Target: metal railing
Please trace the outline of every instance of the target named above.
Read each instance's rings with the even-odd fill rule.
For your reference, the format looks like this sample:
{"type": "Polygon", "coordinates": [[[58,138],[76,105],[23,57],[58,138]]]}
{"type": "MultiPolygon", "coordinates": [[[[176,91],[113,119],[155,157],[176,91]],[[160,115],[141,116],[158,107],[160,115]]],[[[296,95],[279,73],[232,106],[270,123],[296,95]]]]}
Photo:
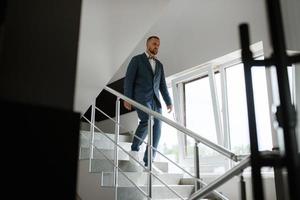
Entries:
{"type": "Polygon", "coordinates": [[[232,168],[223,175],[218,178],[209,184],[193,194],[188,200],[193,200],[205,197],[207,195],[213,190],[217,188],[222,185],[235,176],[240,175],[243,170],[251,165],[250,160],[250,156],[248,156],[244,159],[238,164],[232,168]]]}
{"type": "Polygon", "coordinates": [[[216,144],[192,131],[177,123],[150,109],[145,106],[144,106],[120,93],[106,86],[104,89],[114,95],[126,101],[135,107],[144,112],[168,124],[183,133],[189,136],[199,142],[216,151],[230,159],[236,162],[238,161],[237,157],[234,153],[223,147],[217,144],[216,144]]]}
{"type": "MultiPolygon", "coordinates": [[[[82,116],[87,122],[91,124],[92,127],[96,129],[104,136],[113,143],[119,148],[123,151],[136,162],[146,171],[148,171],[149,175],[149,177],[153,176],[166,187],[174,194],[179,198],[183,200],[185,199],[174,190],[167,185],[166,183],[150,170],[149,166],[148,169],[141,163],[137,160],[120,145],[118,144],[112,139],[106,135],[103,131],[93,124],[86,117],[82,116]]],[[[115,171],[114,169],[114,185],[116,188],[115,192],[116,190],[117,192],[117,183],[118,171],[119,169],[121,173],[137,188],[143,193],[141,194],[145,194],[142,189],[129,179],[129,177],[119,168],[118,163],[117,161],[115,165],[115,160],[117,159],[114,159],[114,162],[110,161],[110,159],[106,156],[104,152],[95,146],[94,142],[91,141],[90,144],[93,148],[100,152],[116,169],[115,171]]],[[[152,192],[151,194],[152,188],[152,181],[149,181],[148,186],[148,195],[145,196],[149,198],[150,199],[152,199],[152,192]]],[[[92,171],[92,160],[90,157],[90,167],[89,167],[91,171],[90,172],[92,171]]],[[[115,199],[117,199],[117,194],[115,194],[115,199]]],[[[94,138],[93,135],[92,138],[94,138]]],[[[114,153],[117,154],[119,153],[114,153]]]]}
{"type": "MultiPolygon", "coordinates": [[[[212,142],[190,130],[177,123],[146,107],[116,91],[106,86],[104,89],[117,97],[116,106],[116,120],[110,117],[100,109],[95,106],[95,102],[92,106],[91,121],[84,116],[82,116],[91,126],[90,130],[91,134],[90,149],[91,151],[95,148],[102,153],[105,158],[109,160],[114,167],[114,185],[116,189],[115,195],[115,199],[117,199],[118,178],[118,170],[128,179],[130,178],[118,167],[118,148],[125,152],[128,156],[140,165],[144,170],[148,172],[148,195],[140,188],[130,180],[129,181],[143,193],[148,199],[152,199],[152,175],[158,180],[180,199],[185,199],[171,188],[156,175],[152,171],[152,151],[154,150],[191,177],[196,181],[196,192],[198,183],[204,186],[200,191],[194,193],[189,199],[194,199],[212,192],[214,195],[223,200],[228,200],[227,197],[215,190],[215,185],[219,186],[234,176],[241,173],[241,168],[247,168],[250,161],[249,162],[249,157],[241,156],[237,155],[225,148],[212,142]],[[195,139],[197,148],[197,144],[201,143],[214,150],[226,157],[236,162],[244,158],[241,162],[222,176],[212,183],[208,185],[200,179],[197,175],[193,175],[175,162],[153,147],[152,142],[153,132],[152,128],[153,118],[156,118],[168,124],[183,133],[195,139]],[[131,133],[135,137],[147,145],[148,151],[148,167],[146,167],[136,159],[119,144],[119,137],[120,127],[125,127],[120,124],[120,99],[123,99],[135,107],[143,111],[149,115],[148,128],[148,142],[146,142],[137,136],[131,133]],[[94,145],[95,135],[94,129],[96,129],[114,144],[114,162],[111,161],[94,145]],[[95,111],[97,110],[103,114],[115,123],[115,136],[114,140],[110,138],[101,130],[95,125],[95,111]]],[[[92,160],[94,155],[90,151],[90,165],[89,169],[91,170],[92,160]]],[[[199,162],[195,162],[195,169],[199,169],[199,162]]]]}
{"type": "MultiPolygon", "coordinates": [[[[148,197],[148,195],[136,184],[130,179],[122,169],[120,169],[120,167],[115,165],[115,163],[109,159],[107,155],[105,155],[105,153],[100,149],[96,146],[91,143],[89,144],[94,146],[94,150],[95,148],[105,159],[109,161],[109,162],[112,166],[117,168],[124,176],[130,183],[134,186],[146,197],[148,197]]],[[[114,181],[114,186],[117,186],[115,180],[114,181]]],[[[102,179],[101,181],[101,185],[103,185],[103,181],[102,179]]],[[[81,135],[85,136],[82,134],[81,134],[81,135]]],[[[102,178],[103,179],[103,175],[102,178]]]]}
{"type": "MultiPolygon", "coordinates": [[[[198,178],[189,172],[171,159],[165,155],[157,149],[156,148],[152,146],[151,148],[153,149],[159,154],[167,160],[173,164],[191,177],[202,186],[206,186],[207,185],[204,181],[199,178],[198,178]]],[[[97,107],[95,105],[95,109],[100,112],[113,122],[120,127],[121,127],[127,131],[128,131],[128,133],[139,140],[146,145],[149,144],[142,139],[129,131],[129,129],[127,128],[118,121],[120,120],[115,120],[103,111],[97,107]]],[[[228,198],[224,196],[224,195],[215,190],[211,192],[218,197],[225,200],[228,198]]],[[[110,141],[114,143],[116,148],[118,146],[116,141],[113,141],[111,138],[110,141]]],[[[91,121],[90,121],[83,116],[84,119],[91,124],[91,121]]],[[[115,183],[117,179],[117,175],[116,173],[114,180],[115,183]]],[[[140,163],[136,160],[133,158],[135,162],[138,162],[140,166],[143,163],[140,163]]],[[[116,162],[117,159],[114,161],[115,167],[117,167],[116,162]]],[[[118,102],[120,100],[117,100],[117,101],[116,105],[120,104],[118,102]]],[[[120,110],[116,109],[116,113],[120,112],[118,111],[120,110]]],[[[100,130],[99,128],[95,126],[96,128],[96,129],[100,130]]],[[[123,148],[120,150],[125,151],[123,148]]],[[[100,133],[104,133],[102,130],[100,133]]],[[[127,154],[128,154],[128,152],[124,152],[127,154]]],[[[129,156],[132,158],[130,154],[129,156]]],[[[119,119],[119,117],[116,118],[119,119]]],[[[115,186],[117,186],[116,183],[115,186]]]]}

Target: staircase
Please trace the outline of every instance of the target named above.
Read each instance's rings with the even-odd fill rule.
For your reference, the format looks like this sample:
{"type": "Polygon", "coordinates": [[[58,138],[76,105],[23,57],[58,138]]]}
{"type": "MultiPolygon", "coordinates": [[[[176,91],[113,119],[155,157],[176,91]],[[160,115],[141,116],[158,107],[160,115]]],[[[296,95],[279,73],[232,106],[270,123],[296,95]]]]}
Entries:
{"type": "MultiPolygon", "coordinates": [[[[124,173],[119,172],[118,181],[118,187],[117,192],[118,200],[135,200],[148,199],[126,178],[129,178],[147,194],[147,185],[148,173],[141,167],[136,166],[129,161],[129,156],[121,150],[119,148],[119,158],[118,162],[120,168],[124,173]]],[[[110,141],[101,133],[95,131],[95,140],[94,157],[91,161],[91,169],[90,173],[100,177],[99,182],[99,187],[104,188],[114,188],[113,184],[114,176],[114,169],[112,164],[114,157],[114,144],[110,141]]],[[[194,181],[189,178],[184,178],[183,174],[177,173],[169,173],[169,167],[167,162],[154,162],[155,166],[160,169],[163,173],[155,174],[166,183],[181,196],[186,200],[194,191],[194,181]]],[[[153,199],[159,200],[166,199],[180,199],[157,179],[153,177],[153,199]]],[[[83,161],[85,160],[89,160],[90,150],[90,143],[91,135],[89,131],[81,131],[80,140],[80,146],[79,159],[83,161]]],[[[128,134],[120,134],[119,143],[125,150],[130,151],[132,136],[128,134]]],[[[106,133],[107,136],[113,139],[115,134],[106,133]]],[[[208,199],[218,199],[212,196],[208,199]]],[[[144,151],[140,151],[142,155],[144,151]]]]}

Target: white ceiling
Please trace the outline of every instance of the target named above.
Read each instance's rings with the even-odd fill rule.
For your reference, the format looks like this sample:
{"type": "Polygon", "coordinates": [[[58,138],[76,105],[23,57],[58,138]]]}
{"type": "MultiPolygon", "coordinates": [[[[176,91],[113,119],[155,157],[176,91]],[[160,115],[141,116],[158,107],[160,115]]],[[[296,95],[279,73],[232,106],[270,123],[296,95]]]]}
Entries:
{"type": "MultiPolygon", "coordinates": [[[[263,0],[155,0],[148,1],[143,0],[84,0],[78,64],[75,104],[75,109],[84,112],[106,84],[124,77],[127,66],[131,57],[144,51],[146,38],[154,34],[161,37],[161,45],[158,57],[164,65],[167,76],[177,73],[181,71],[201,64],[235,51],[240,48],[238,29],[239,24],[245,22],[249,23],[252,44],[262,40],[266,56],[271,52],[265,3],[263,0]]],[[[295,47],[296,36],[288,32],[288,46],[300,49],[299,45],[295,47]]],[[[284,5],[284,9],[289,8],[299,14],[294,7],[299,4],[299,0],[286,0],[293,3],[284,5]]],[[[295,21],[295,15],[285,11],[284,15],[295,21]]],[[[299,23],[297,27],[293,26],[293,30],[300,32],[299,23]]],[[[290,19],[287,29],[293,25],[290,19]]]]}
{"type": "MultiPolygon", "coordinates": [[[[246,22],[250,24],[252,43],[260,41],[264,41],[264,46],[267,50],[269,45],[264,1],[260,0],[190,0],[186,1],[178,0],[172,0],[169,5],[164,14],[160,19],[150,30],[146,36],[153,34],[158,34],[161,39],[161,44],[159,58],[165,66],[166,75],[171,75],[192,67],[199,65],[237,50],[240,48],[238,29],[239,24],[246,22]]],[[[122,65],[110,82],[117,80],[123,77],[131,57],[144,51],[146,37],[144,37],[122,65]]]]}

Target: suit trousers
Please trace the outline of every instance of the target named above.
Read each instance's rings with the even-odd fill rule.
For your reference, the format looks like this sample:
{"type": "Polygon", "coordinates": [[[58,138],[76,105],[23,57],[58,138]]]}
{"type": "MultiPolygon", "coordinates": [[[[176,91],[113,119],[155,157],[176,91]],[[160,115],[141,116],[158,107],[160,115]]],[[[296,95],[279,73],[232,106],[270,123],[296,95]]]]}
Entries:
{"type": "MultiPolygon", "coordinates": [[[[146,137],[148,133],[148,125],[149,115],[142,111],[138,109],[137,110],[138,117],[140,121],[135,133],[135,136],[139,137],[141,140],[135,137],[133,139],[131,149],[133,151],[139,151],[141,145],[146,137]]],[[[155,118],[154,117],[153,130],[153,148],[157,148],[160,139],[161,133],[161,121],[155,118]]],[[[143,103],[143,105],[161,114],[161,110],[160,103],[157,102],[154,98],[151,102],[143,103]]],[[[147,147],[144,156],[143,161],[145,162],[145,166],[149,165],[148,164],[148,149],[147,147]]],[[[153,150],[153,160],[157,151],[153,150]]]]}

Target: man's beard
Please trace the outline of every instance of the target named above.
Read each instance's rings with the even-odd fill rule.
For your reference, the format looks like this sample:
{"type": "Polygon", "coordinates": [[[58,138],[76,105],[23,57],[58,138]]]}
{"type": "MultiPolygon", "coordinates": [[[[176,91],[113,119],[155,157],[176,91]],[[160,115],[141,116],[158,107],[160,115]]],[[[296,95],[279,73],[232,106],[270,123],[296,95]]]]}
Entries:
{"type": "Polygon", "coordinates": [[[158,52],[158,50],[155,51],[153,48],[153,50],[149,49],[149,52],[154,55],[156,55],[158,52]]]}

